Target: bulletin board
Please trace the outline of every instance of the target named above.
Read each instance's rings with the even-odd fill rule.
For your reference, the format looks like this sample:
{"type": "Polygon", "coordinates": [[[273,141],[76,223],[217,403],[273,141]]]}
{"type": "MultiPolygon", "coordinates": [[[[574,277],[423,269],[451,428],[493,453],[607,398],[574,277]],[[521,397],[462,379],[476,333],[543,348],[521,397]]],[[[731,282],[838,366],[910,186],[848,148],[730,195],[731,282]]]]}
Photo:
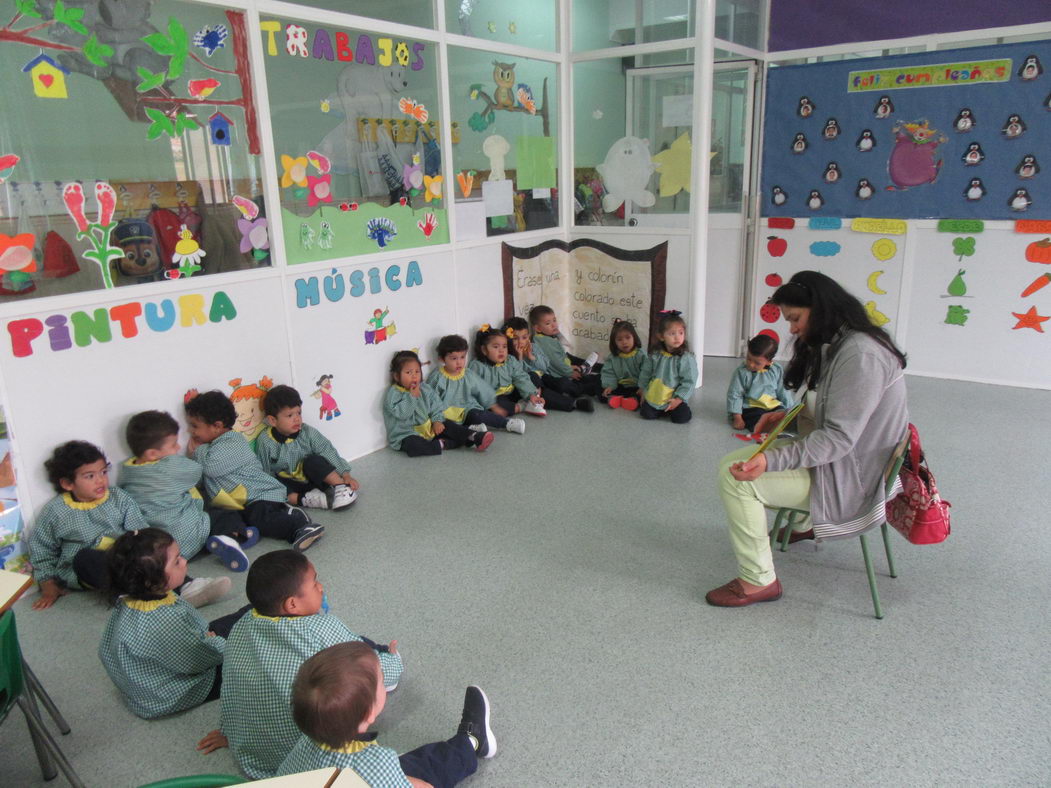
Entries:
{"type": "Polygon", "coordinates": [[[667,241],[650,249],[633,251],[620,249],[589,239],[581,239],[569,243],[553,240],[528,248],[517,248],[504,244],[502,256],[505,314],[528,318],[529,311],[538,304],[550,306],[558,316],[561,331],[571,342],[577,355],[585,356],[594,351],[602,358],[609,353],[609,332],[615,318],[628,320],[635,325],[644,346],[648,345],[648,337],[665,302],[667,241]]]}
{"type": "Polygon", "coordinates": [[[809,216],[918,218],[1047,219],[1051,214],[1051,114],[1051,41],[1033,42],[774,68],[768,72],[762,179],[762,212],[769,216],[809,216]]]}

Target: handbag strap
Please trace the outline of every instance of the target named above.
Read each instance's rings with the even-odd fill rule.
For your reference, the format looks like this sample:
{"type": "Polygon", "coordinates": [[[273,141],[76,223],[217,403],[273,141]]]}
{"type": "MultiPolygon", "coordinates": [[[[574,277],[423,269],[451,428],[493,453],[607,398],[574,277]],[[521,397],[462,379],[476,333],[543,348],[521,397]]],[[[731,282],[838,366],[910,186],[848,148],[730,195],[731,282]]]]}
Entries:
{"type": "Polygon", "coordinates": [[[918,470],[920,466],[922,455],[922,449],[917,429],[913,423],[908,424],[909,432],[909,453],[910,467],[914,470],[918,470]]]}

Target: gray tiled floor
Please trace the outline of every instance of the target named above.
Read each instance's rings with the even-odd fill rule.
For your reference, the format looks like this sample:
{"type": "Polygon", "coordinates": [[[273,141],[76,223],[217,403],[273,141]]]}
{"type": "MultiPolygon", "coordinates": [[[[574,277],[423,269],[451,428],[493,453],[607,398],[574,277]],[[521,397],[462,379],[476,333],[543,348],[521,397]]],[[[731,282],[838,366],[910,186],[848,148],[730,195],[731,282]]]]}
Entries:
{"type": "MultiPolygon", "coordinates": [[[[329,536],[309,553],[320,569],[333,609],[351,628],[377,639],[398,638],[407,666],[406,678],[380,719],[381,741],[403,750],[454,731],[464,684],[480,683],[492,698],[501,753],[467,784],[488,786],[843,785],[1046,785],[1051,769],[1048,733],[1049,463],[1051,393],[909,377],[910,404],[944,493],[953,502],[954,534],[944,545],[914,548],[895,536],[900,579],[880,578],[887,618],[874,621],[857,541],[796,546],[775,558],[786,592],[781,602],[738,611],[716,610],[703,604],[703,592],[733,577],[734,566],[711,470],[720,454],[739,447],[723,417],[724,386],[734,362],[708,358],[704,388],[694,396],[695,421],[686,427],[647,423],[619,410],[530,420],[526,436],[499,434],[491,451],[415,460],[384,450],[354,463],[364,491],[352,511],[328,518],[329,536]]],[[[61,743],[89,786],[128,786],[177,774],[236,771],[228,751],[203,758],[192,745],[218,721],[215,703],[168,720],[144,723],[124,709],[94,654],[107,611],[82,594],[40,613],[16,606],[24,651],[75,728],[61,743]]],[[[24,723],[17,711],[0,729],[0,784],[20,787],[40,784],[24,723]]],[[[214,618],[242,604],[239,594],[203,612],[214,618]]],[[[207,559],[194,563],[196,574],[214,574],[217,566],[207,559]]]]}

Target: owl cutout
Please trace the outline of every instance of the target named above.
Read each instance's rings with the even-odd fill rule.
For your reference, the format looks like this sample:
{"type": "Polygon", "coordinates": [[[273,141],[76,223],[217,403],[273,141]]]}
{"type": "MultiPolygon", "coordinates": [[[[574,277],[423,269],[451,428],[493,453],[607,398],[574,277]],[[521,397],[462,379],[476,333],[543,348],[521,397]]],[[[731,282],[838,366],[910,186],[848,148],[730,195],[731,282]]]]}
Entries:
{"type": "Polygon", "coordinates": [[[515,105],[514,87],[515,81],[515,63],[506,63],[493,61],[494,68],[493,76],[496,86],[493,98],[498,108],[511,110],[515,105]]]}

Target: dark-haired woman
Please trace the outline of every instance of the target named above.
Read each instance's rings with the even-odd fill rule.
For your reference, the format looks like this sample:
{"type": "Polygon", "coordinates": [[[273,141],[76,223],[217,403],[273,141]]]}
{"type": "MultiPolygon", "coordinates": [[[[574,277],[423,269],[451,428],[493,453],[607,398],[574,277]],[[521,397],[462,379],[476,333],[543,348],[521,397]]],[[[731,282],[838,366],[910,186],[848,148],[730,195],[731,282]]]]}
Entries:
{"type": "Polygon", "coordinates": [[[803,270],[775,292],[770,302],[779,306],[796,339],[784,382],[806,402],[798,421],[799,439],[780,442],[748,461],[752,450],[746,448],[723,457],[719,473],[720,490],[730,524],[730,536],[738,564],[738,577],[707,594],[706,601],[715,606],[735,607],[779,599],[783,590],[774,570],[765,509],[786,507],[810,511],[810,516],[790,537],[792,541],[853,536],[882,521],[885,509],[884,474],[888,460],[905,433],[908,420],[904,377],[905,357],[887,333],[871,323],[861,303],[827,275],[803,270]]]}

